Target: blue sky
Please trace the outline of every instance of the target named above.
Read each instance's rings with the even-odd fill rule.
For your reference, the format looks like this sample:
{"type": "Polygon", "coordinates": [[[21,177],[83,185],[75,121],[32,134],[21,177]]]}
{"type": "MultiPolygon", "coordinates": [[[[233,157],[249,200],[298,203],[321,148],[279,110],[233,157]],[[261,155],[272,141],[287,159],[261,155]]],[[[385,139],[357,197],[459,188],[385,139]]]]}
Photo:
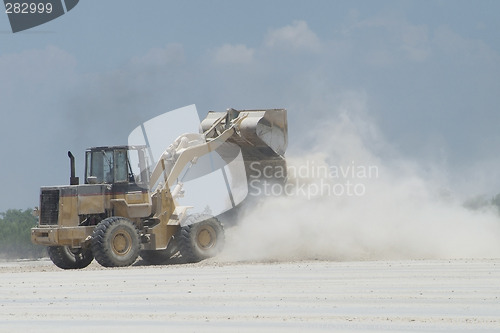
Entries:
{"type": "Polygon", "coordinates": [[[0,212],[12,208],[27,208],[37,205],[39,186],[67,183],[69,178],[67,149],[77,155],[77,171],[82,177],[84,148],[91,146],[126,143],[129,132],[142,122],[169,110],[195,103],[201,115],[210,110],[223,110],[229,107],[240,108],[285,107],[289,110],[290,152],[307,150],[314,141],[316,126],[335,121],[340,113],[346,113],[375,129],[377,140],[370,140],[361,128],[359,134],[381,156],[415,161],[424,170],[433,164],[445,169],[452,183],[461,183],[459,190],[467,190],[471,195],[500,193],[500,130],[500,44],[499,1],[174,1],[82,0],[72,11],[53,21],[25,32],[11,34],[7,15],[0,15],[0,135],[3,145],[0,173],[4,190],[0,192],[0,212]]]}

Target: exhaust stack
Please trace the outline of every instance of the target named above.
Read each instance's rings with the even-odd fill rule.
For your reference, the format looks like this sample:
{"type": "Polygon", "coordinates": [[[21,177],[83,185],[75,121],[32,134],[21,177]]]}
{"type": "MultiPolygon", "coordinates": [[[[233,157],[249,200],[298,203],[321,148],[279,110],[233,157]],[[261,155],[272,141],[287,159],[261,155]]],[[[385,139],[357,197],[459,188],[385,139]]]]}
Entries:
{"type": "Polygon", "coordinates": [[[68,156],[70,159],[70,185],[79,185],[79,177],[76,177],[75,174],[75,160],[73,155],[69,150],[68,152],[68,156]]]}

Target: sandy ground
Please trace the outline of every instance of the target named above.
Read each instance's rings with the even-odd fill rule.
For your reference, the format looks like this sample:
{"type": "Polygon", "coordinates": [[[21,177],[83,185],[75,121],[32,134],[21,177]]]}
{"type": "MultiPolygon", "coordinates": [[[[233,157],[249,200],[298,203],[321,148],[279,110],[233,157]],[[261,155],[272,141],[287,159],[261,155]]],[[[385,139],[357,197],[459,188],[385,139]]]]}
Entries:
{"type": "Polygon", "coordinates": [[[331,262],[320,261],[272,263],[250,262],[225,263],[213,259],[198,264],[161,266],[134,266],[126,268],[105,269],[94,263],[86,269],[75,271],[64,271],[57,268],[48,260],[11,262],[0,262],[0,332],[87,332],[91,331],[130,332],[146,331],[151,332],[230,332],[367,331],[428,331],[457,332],[500,331],[500,260],[450,260],[331,262]]]}

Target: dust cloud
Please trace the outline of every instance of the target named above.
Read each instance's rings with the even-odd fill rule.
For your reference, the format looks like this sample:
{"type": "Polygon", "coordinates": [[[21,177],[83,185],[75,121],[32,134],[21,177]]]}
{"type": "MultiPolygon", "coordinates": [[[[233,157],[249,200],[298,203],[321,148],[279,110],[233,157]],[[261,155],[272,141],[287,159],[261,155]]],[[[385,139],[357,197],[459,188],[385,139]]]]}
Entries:
{"type": "Polygon", "coordinates": [[[253,192],[250,202],[240,212],[238,225],[227,229],[226,248],[219,258],[230,261],[251,260],[354,260],[488,258],[500,256],[500,218],[493,207],[475,211],[464,208],[461,200],[450,191],[447,185],[446,171],[439,168],[429,168],[404,158],[386,143],[376,126],[349,112],[340,112],[316,129],[316,138],[310,150],[287,153],[288,173],[288,182],[284,185],[266,183],[265,178],[281,170],[271,170],[259,180],[250,181],[250,187],[253,192]]]}

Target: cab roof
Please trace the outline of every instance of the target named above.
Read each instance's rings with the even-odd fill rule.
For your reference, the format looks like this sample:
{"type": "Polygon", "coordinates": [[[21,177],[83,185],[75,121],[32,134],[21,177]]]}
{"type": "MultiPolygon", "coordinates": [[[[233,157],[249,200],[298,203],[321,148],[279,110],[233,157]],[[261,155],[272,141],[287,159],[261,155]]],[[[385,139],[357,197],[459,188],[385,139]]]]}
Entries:
{"type": "Polygon", "coordinates": [[[146,145],[119,145],[117,146],[107,146],[91,147],[86,149],[86,151],[102,151],[125,150],[138,150],[143,149],[147,147],[146,145]]]}

